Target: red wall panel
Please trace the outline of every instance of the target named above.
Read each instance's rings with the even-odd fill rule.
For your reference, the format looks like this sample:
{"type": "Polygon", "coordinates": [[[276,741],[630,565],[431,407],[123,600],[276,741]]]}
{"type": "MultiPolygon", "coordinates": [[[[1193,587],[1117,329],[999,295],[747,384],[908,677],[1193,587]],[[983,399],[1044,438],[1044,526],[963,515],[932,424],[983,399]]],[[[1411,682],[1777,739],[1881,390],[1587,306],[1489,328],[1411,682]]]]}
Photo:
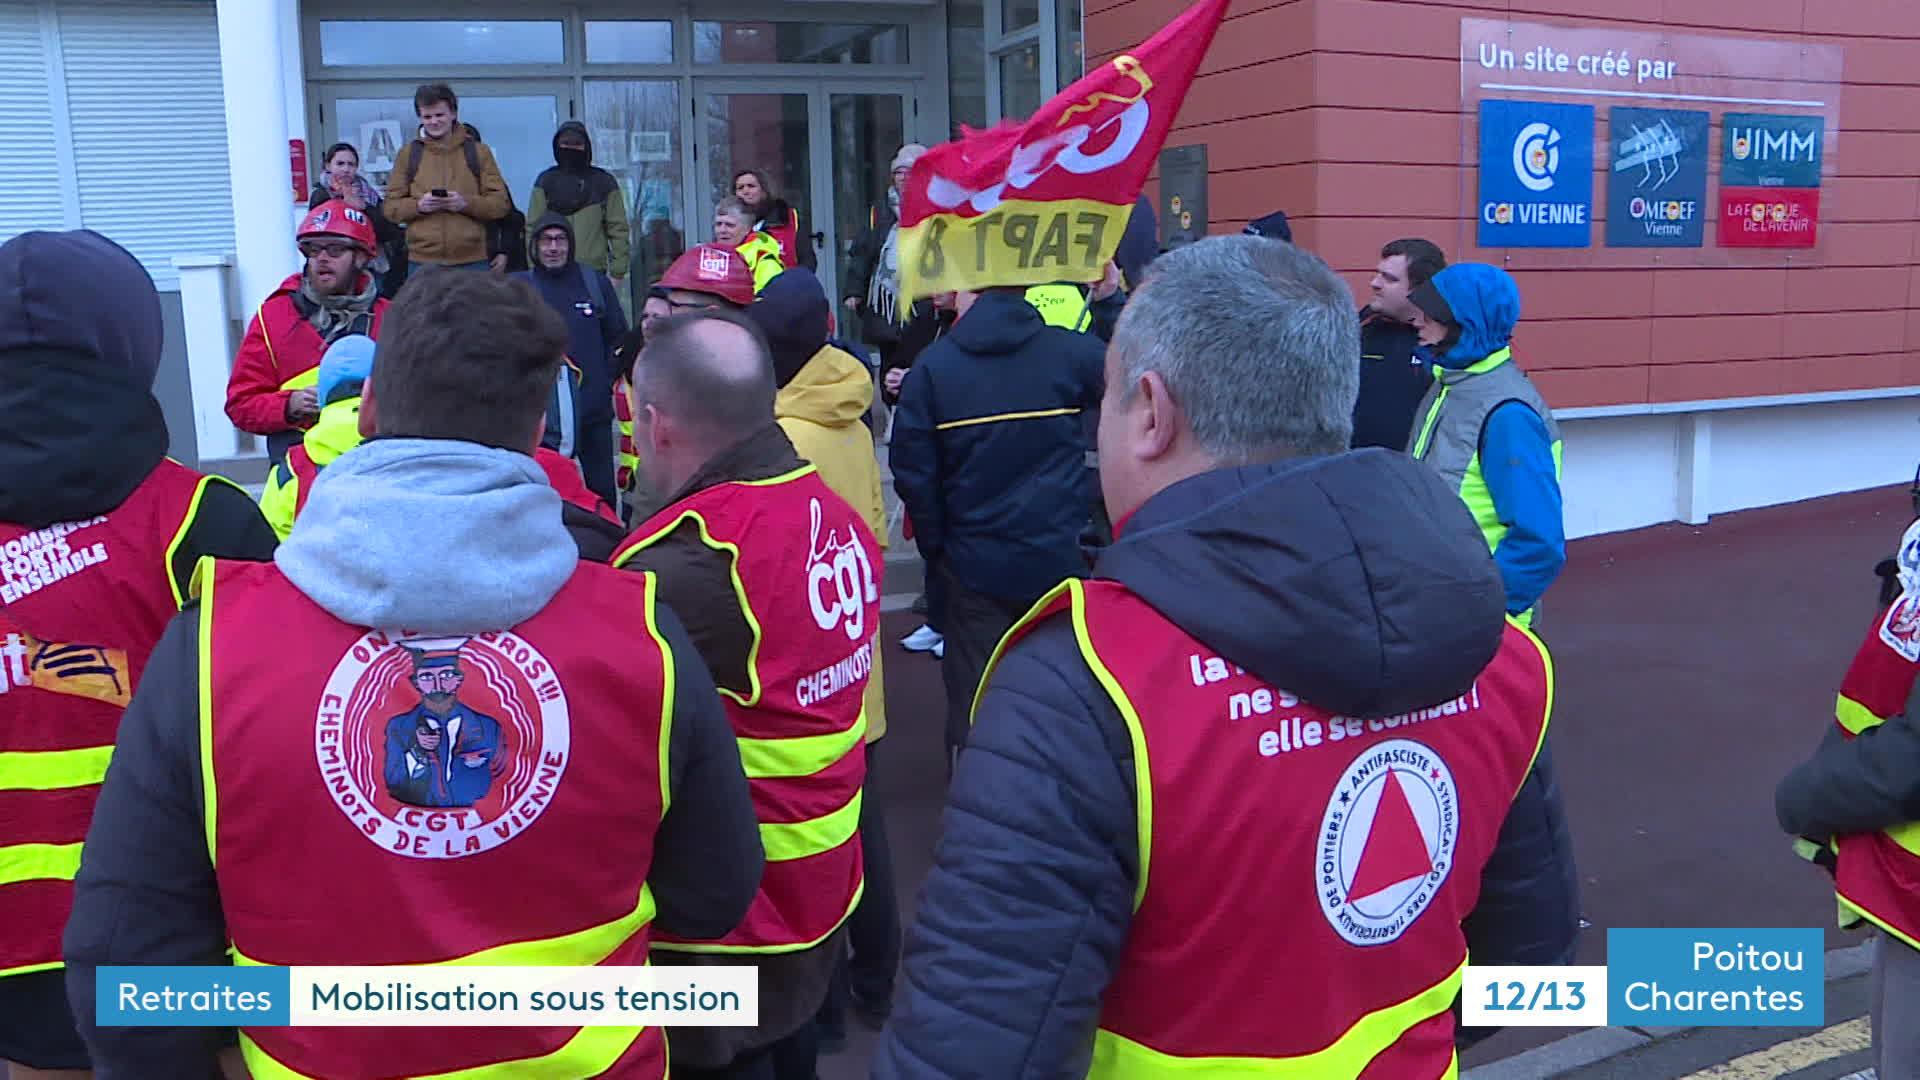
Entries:
{"type": "MultiPolygon", "coordinates": [[[[1293,217],[1297,241],[1342,271],[1361,302],[1381,244],[1400,236],[1427,236],[1458,258],[1482,258],[1515,271],[1524,298],[1516,349],[1552,403],[1566,407],[1920,385],[1920,60],[1920,2],[1911,0],[1709,0],[1237,0],[1177,121],[1170,144],[1208,143],[1212,230],[1237,232],[1249,218],[1280,207],[1293,217]],[[1837,46],[1845,50],[1839,132],[1827,155],[1818,248],[1791,252],[1718,248],[1714,239],[1719,155],[1710,156],[1708,246],[1700,250],[1611,249],[1604,246],[1605,179],[1596,184],[1594,248],[1582,250],[1477,250],[1471,245],[1473,172],[1462,168],[1474,124],[1460,109],[1459,19],[1508,17],[1570,27],[1606,27],[1837,46]]],[[[1185,8],[1190,0],[1088,0],[1088,53],[1107,57],[1136,44],[1185,8]]],[[[1738,106],[1675,104],[1716,114],[1738,106]]]]}

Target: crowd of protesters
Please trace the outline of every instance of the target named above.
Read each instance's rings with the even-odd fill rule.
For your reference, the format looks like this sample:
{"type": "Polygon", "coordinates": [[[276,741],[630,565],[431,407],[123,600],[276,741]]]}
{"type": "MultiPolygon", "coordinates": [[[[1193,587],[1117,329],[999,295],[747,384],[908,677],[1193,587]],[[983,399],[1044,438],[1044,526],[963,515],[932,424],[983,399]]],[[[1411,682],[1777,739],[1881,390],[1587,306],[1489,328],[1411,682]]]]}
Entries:
{"type": "Polygon", "coordinates": [[[203,1080],[218,1058],[273,1075],[437,1074],[578,1052],[575,1031],[500,1028],[460,1038],[357,1029],[124,1029],[95,1022],[96,969],[121,963],[432,964],[509,950],[533,963],[752,965],[759,970],[759,1023],[744,1029],[608,1030],[593,1046],[604,1075],[710,1077],[809,1080],[847,1012],[883,1029],[876,1076],[1158,1076],[1172,1057],[1296,1058],[1371,1020],[1395,1075],[1438,1075],[1472,1034],[1451,1028],[1458,963],[1564,964],[1575,940],[1576,881],[1546,733],[1550,661],[1529,629],[1564,559],[1557,428],[1509,349],[1520,301],[1511,277],[1411,237],[1384,244],[1365,309],[1276,213],[1233,236],[1157,252],[1145,199],[1100,282],[997,285],[917,299],[901,291],[900,194],[925,147],[901,147],[841,291],[821,284],[798,215],[752,170],[714,207],[714,235],[628,294],[625,200],[578,123],[562,125],[523,218],[449,87],[416,94],[421,138],[400,151],[383,192],[359,175],[355,148],[335,145],[296,238],[305,263],[256,308],[235,361],[227,413],[266,444],[272,470],[257,510],[232,486],[172,464],[151,392],[160,322],[151,282],[127,252],[95,234],[27,234],[0,248],[0,286],[33,316],[3,323],[0,350],[17,374],[0,417],[27,430],[76,377],[113,390],[57,442],[9,444],[11,475],[46,477],[0,501],[0,538],[96,547],[99,566],[36,577],[1,609],[0,633],[95,650],[113,688],[63,686],[25,702],[22,769],[45,769],[17,818],[72,850],[30,896],[1,880],[0,1055],[20,1067],[203,1080]],[[1288,870],[1316,862],[1310,828],[1351,755],[1300,752],[1300,779],[1260,801],[1266,758],[1182,727],[1212,685],[1270,691],[1358,740],[1364,723],[1474,698],[1485,725],[1431,724],[1428,749],[1455,764],[1448,795],[1507,825],[1449,847],[1428,917],[1363,963],[1288,870]],[[945,835],[905,949],[883,806],[871,781],[889,725],[940,725],[951,787],[945,835]],[[890,522],[880,447],[926,575],[925,625],[900,644],[941,658],[943,716],[888,715],[878,623],[890,522]],[[374,846],[387,810],[498,816],[512,768],[551,761],[555,737],[568,749],[557,796],[504,842],[436,855],[374,846]],[[355,815],[306,725],[357,650],[395,658],[364,670],[376,703],[405,710],[362,748],[381,787],[355,815]],[[541,661],[565,702],[538,737],[501,720],[517,689],[480,676],[503,633],[541,661]],[[1367,975],[1265,994],[1276,948],[1367,975]],[[117,447],[81,484],[44,458],[82,428],[117,447]],[[113,308],[88,303],[98,282],[113,283],[113,308]]]}

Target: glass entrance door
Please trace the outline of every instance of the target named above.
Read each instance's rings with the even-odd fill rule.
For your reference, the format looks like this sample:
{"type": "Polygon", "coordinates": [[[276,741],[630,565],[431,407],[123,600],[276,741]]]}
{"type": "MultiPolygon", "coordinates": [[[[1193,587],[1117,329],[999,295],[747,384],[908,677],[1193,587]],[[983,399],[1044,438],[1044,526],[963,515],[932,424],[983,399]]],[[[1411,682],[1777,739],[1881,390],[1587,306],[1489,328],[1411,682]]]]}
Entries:
{"type": "Polygon", "coordinates": [[[814,184],[812,97],[808,90],[701,82],[697,96],[699,123],[696,152],[699,159],[695,211],[699,216],[698,234],[710,240],[712,215],[717,202],[734,194],[734,178],[745,170],[757,170],[766,177],[772,194],[786,201],[801,217],[799,244],[811,242],[805,234],[819,230],[814,184]]]}
{"type": "Polygon", "coordinates": [[[711,237],[711,213],[716,201],[733,193],[733,179],[745,169],[764,171],[779,195],[800,213],[803,241],[814,245],[820,279],[836,301],[845,294],[848,253],[868,224],[872,210],[886,205],[890,161],[906,139],[912,99],[909,86],[820,80],[758,80],[751,82],[700,80],[696,85],[698,124],[695,152],[695,235],[711,237]]]}
{"type": "MultiPolygon", "coordinates": [[[[889,208],[890,163],[907,139],[910,96],[904,87],[882,90],[828,88],[824,93],[831,147],[831,250],[834,255],[831,271],[823,258],[822,277],[836,301],[851,292],[852,249],[883,209],[889,208]]],[[[855,324],[846,327],[843,337],[857,340],[861,334],[856,317],[840,308],[840,316],[855,324]]]]}
{"type": "MultiPolygon", "coordinates": [[[[553,163],[552,138],[560,122],[573,114],[572,90],[566,82],[464,80],[460,87],[459,118],[476,129],[495,155],[516,206],[525,211],[535,178],[553,163]]],[[[383,188],[391,171],[404,165],[406,147],[419,133],[410,84],[365,83],[332,86],[320,102],[326,140],[352,143],[360,153],[362,174],[383,188]]],[[[325,144],[312,149],[324,152],[325,144]]]]}

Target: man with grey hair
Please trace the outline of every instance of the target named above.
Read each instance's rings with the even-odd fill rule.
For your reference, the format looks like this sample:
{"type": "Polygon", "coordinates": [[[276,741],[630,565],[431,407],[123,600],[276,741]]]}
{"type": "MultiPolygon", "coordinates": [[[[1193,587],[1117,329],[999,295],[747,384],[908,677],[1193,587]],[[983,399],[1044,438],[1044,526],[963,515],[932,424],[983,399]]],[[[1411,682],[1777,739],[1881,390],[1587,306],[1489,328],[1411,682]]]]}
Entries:
{"type": "Polygon", "coordinates": [[[1543,745],[1549,702],[1546,650],[1504,616],[1500,577],[1457,497],[1403,454],[1347,450],[1356,385],[1357,329],[1344,284],[1314,255],[1265,237],[1215,237],[1161,256],[1122,316],[1108,357],[1099,436],[1104,498],[1119,535],[1087,579],[1064,582],[1006,637],[986,678],[906,957],[905,994],[877,1052],[874,1076],[1144,1077],[1216,1065],[1235,1074],[1290,1067],[1326,1076],[1451,1074],[1456,1041],[1452,1011],[1469,945],[1478,964],[1569,963],[1577,921],[1571,856],[1543,745]]]}

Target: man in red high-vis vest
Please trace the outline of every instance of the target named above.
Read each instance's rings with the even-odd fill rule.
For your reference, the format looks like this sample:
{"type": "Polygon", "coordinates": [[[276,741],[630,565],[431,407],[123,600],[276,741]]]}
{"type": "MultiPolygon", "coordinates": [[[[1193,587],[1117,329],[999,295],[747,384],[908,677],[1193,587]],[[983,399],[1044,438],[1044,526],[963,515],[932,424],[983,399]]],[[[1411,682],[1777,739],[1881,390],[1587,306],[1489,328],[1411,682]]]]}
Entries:
{"type": "MultiPolygon", "coordinates": [[[[93,1013],[98,965],[256,963],[279,966],[454,965],[585,967],[642,965],[657,934],[724,935],[753,902],[763,856],[739,754],[706,672],[654,580],[581,560],[560,519],[558,497],[532,455],[565,343],[564,327],[526,284],[487,274],[423,274],[402,289],[361,404],[362,446],[331,463],[271,566],[203,560],[194,577],[197,600],[170,624],[120,730],[120,745],[89,835],[66,937],[69,991],[96,1065],[109,1075],[201,1080],[213,1071],[214,1031],[100,1026],[93,1013]]],[[[242,1027],[239,1047],[253,1076],[664,1077],[667,1049],[657,1026],[471,1028],[242,1027]]]]}
{"type": "Polygon", "coordinates": [[[266,438],[269,460],[276,465],[316,422],[325,403],[317,398],[316,373],[328,345],[350,334],[378,339],[388,301],[379,296],[378,281],[366,268],[378,248],[369,212],[332,199],[312,209],[295,232],[305,263],[301,271],[288,277],[259,304],[234,359],[227,388],[226,414],[237,428],[266,438]]]}
{"type": "Polygon", "coordinates": [[[1470,947],[1476,964],[1566,964],[1577,926],[1571,853],[1543,750],[1551,702],[1550,660],[1540,642],[1504,616],[1500,577],[1469,516],[1450,491],[1401,454],[1348,450],[1358,345],[1349,289],[1319,258],[1271,238],[1211,238],[1161,257],[1124,312],[1107,359],[1099,438],[1103,494],[1118,536],[1092,571],[1055,589],[1002,641],[977,697],[969,743],[955,773],[942,839],[906,951],[905,991],[875,1057],[875,1077],[1122,1078],[1257,1076],[1439,1080],[1457,1071],[1454,1006],[1470,947]]]}
{"type": "MultiPolygon", "coordinates": [[[[1920,524],[1909,527],[1895,560],[1898,595],[1881,609],[1841,682],[1833,722],[1819,750],[1782,780],[1776,792],[1776,812],[1782,827],[1798,836],[1825,839],[1824,851],[1807,852],[1815,844],[1804,840],[1795,847],[1833,871],[1842,927],[1866,924],[1878,934],[1870,986],[1871,1044],[1879,1077],[1920,1076],[1920,1026],[1912,1021],[1920,1012],[1920,699],[1915,696],[1920,674],[1920,524]]],[[[1915,487],[1915,511],[1920,515],[1920,484],[1915,487]]]]}
{"type": "Polygon", "coordinates": [[[241,487],[170,461],[166,421],[152,391],[164,330],[160,299],[147,272],[134,256],[95,232],[24,233],[0,247],[0,494],[0,1072],[21,1080],[44,1075],[83,1076],[90,1063],[66,998],[62,943],[85,839],[129,699],[144,677],[150,655],[186,593],[192,567],[202,555],[267,561],[276,539],[241,487]]]}
{"type": "Polygon", "coordinates": [[[769,348],[751,323],[738,315],[685,315],[654,326],[634,370],[635,428],[642,469],[667,504],[637,528],[612,558],[613,566],[655,573],[712,674],[738,739],[767,858],[759,894],[740,925],[725,935],[659,937],[654,953],[668,963],[752,965],[759,971],[759,1022],[756,1028],[692,1027],[672,1030],[676,1080],[762,1077],[812,1079],[814,1072],[813,1018],[826,997],[845,936],[843,925],[862,894],[864,865],[858,830],[865,771],[863,698],[879,628],[881,552],[862,516],[828,488],[814,467],[801,459],[773,416],[776,384],[769,348]]]}

